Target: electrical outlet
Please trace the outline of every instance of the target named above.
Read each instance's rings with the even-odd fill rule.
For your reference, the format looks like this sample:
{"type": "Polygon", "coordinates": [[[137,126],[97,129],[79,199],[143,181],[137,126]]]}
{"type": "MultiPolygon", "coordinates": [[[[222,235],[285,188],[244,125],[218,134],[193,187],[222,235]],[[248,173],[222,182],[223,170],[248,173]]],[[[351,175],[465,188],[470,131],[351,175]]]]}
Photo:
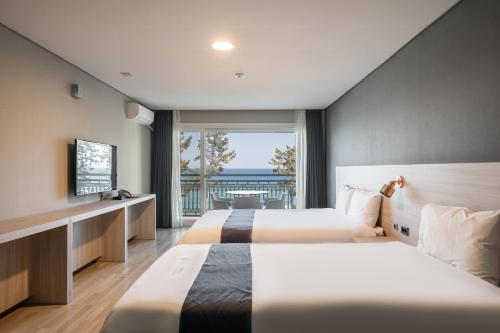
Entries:
{"type": "Polygon", "coordinates": [[[409,227],[405,226],[401,226],[401,234],[406,235],[404,236],[409,236],[410,231],[409,227]]]}
{"type": "Polygon", "coordinates": [[[394,230],[398,231],[399,229],[399,225],[397,224],[393,224],[393,226],[394,230]]]}

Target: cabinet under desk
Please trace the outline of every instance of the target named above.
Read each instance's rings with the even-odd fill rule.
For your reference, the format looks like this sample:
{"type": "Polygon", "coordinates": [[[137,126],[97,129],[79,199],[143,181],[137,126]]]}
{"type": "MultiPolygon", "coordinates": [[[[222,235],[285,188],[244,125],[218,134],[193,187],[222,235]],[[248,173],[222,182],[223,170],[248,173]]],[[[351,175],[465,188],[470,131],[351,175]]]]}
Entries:
{"type": "Polygon", "coordinates": [[[156,203],[155,195],[143,195],[136,198],[117,201],[105,200],[46,213],[8,220],[0,221],[0,313],[22,302],[29,304],[65,304],[71,302],[73,272],[96,260],[124,262],[127,258],[127,242],[130,238],[155,240],[156,236],[156,203]]]}

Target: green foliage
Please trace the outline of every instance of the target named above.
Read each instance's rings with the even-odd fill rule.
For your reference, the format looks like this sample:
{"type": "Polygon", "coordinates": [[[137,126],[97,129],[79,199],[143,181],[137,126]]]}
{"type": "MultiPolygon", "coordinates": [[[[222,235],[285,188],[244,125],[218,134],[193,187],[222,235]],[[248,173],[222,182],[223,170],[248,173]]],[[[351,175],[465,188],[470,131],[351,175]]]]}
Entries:
{"type": "MultiPolygon", "coordinates": [[[[206,174],[217,174],[223,172],[224,166],[234,159],[236,156],[236,152],[233,150],[229,151],[229,139],[226,132],[218,131],[213,132],[209,132],[206,136],[205,150],[206,162],[206,174]]],[[[200,156],[196,156],[195,160],[199,160],[200,156]]]]}
{"type": "Polygon", "coordinates": [[[296,169],[295,170],[296,160],[296,148],[293,146],[286,145],[286,147],[283,151],[277,148],[275,150],[274,156],[268,164],[275,166],[273,172],[280,174],[294,174],[296,169]]]}
{"type": "MultiPolygon", "coordinates": [[[[218,174],[224,171],[224,166],[232,161],[236,156],[236,152],[233,150],[229,150],[229,139],[226,132],[220,131],[213,132],[209,132],[206,137],[205,149],[206,163],[206,174],[218,174]]],[[[295,174],[296,148],[293,146],[286,145],[285,149],[283,150],[276,148],[275,150],[274,157],[270,160],[269,164],[275,167],[273,172],[280,174],[295,174]]],[[[185,137],[183,132],[181,132],[180,139],[180,152],[181,154],[189,148],[192,143],[192,136],[185,137]]],[[[189,164],[191,160],[185,160],[181,159],[181,173],[190,170],[189,164]]],[[[194,158],[195,162],[201,160],[199,155],[194,158]]],[[[200,145],[198,141],[198,149],[200,145]]]]}
{"type": "MultiPolygon", "coordinates": [[[[190,147],[192,140],[192,136],[187,137],[187,139],[184,135],[184,132],[181,132],[179,142],[180,140],[180,154],[182,157],[182,153],[190,147]]],[[[188,171],[190,169],[189,166],[190,160],[185,160],[181,159],[180,162],[180,169],[181,173],[188,171]]]]}

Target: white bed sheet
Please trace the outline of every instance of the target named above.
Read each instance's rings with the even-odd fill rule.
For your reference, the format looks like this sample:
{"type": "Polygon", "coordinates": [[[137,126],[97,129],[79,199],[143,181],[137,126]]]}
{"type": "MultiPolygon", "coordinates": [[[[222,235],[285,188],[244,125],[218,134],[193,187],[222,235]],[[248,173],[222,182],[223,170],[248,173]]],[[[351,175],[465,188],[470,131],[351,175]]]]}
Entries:
{"type": "MultiPolygon", "coordinates": [[[[303,243],[326,242],[347,242],[352,241],[354,237],[377,237],[377,230],[341,213],[334,209],[325,208],[323,209],[283,210],[256,210],[253,223],[252,238],[252,243],[303,243]]],[[[210,243],[220,243],[222,227],[232,210],[210,210],[198,219],[182,238],[180,244],[210,243]]]]}
{"type": "MultiPolygon", "coordinates": [[[[251,244],[251,252],[253,264],[252,329],[252,333],[347,332],[351,333],[390,332],[451,332],[455,333],[470,332],[498,332],[500,327],[500,290],[491,284],[419,252],[414,248],[399,242],[380,243],[280,244],[251,244]]],[[[142,275],[117,304],[108,318],[103,329],[105,333],[149,332],[178,333],[180,312],[185,298],[207,255],[210,244],[194,245],[180,245],[167,252],[142,275]]]]}

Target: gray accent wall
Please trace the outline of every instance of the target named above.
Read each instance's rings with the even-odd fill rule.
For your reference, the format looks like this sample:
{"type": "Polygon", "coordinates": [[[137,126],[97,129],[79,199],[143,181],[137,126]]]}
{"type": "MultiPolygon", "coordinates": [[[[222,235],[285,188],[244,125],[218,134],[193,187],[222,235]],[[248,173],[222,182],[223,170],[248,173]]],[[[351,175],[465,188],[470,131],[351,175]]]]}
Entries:
{"type": "Polygon", "coordinates": [[[335,206],[335,166],[440,163],[483,162],[500,162],[500,0],[464,0],[454,7],[400,50],[392,57],[353,88],[326,110],[326,133],[329,206],[335,206]]]}

